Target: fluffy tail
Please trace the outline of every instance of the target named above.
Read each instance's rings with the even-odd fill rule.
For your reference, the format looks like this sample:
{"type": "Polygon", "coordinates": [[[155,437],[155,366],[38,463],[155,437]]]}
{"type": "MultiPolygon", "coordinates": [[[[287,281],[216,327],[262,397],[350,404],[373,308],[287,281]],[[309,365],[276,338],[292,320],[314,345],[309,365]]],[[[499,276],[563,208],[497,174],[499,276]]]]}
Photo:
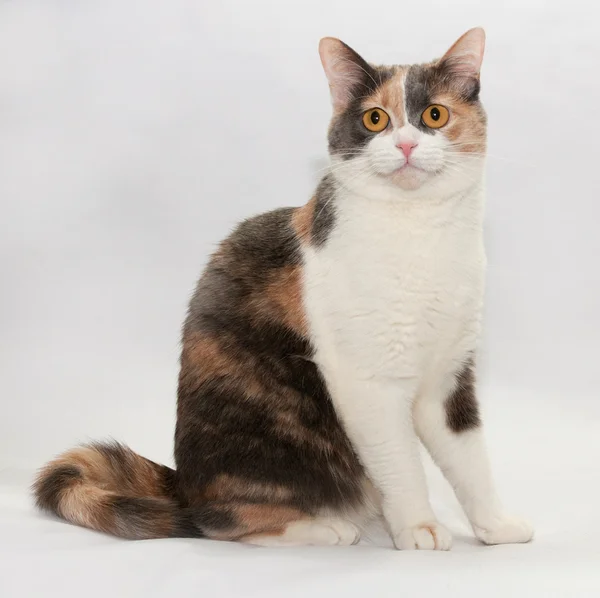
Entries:
{"type": "Polygon", "coordinates": [[[144,458],[119,443],[94,443],[67,452],[45,466],[39,473],[33,487],[37,506],[75,524],[129,539],[144,539],[174,537],[199,537],[203,535],[193,522],[186,509],[181,507],[175,497],[175,471],[144,458]]]}

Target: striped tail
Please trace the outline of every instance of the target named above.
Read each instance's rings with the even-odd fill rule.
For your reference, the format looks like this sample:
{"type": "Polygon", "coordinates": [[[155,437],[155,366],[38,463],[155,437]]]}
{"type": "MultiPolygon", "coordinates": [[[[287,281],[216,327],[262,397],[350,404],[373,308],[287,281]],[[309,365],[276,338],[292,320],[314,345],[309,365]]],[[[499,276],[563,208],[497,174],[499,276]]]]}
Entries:
{"type": "Polygon", "coordinates": [[[157,464],[135,453],[125,446],[116,443],[95,443],[70,450],[49,463],[40,471],[33,486],[37,506],[43,510],[51,512],[74,524],[128,539],[145,539],[175,537],[203,537],[202,533],[194,524],[187,510],[181,507],[175,497],[175,471],[165,466],[157,464]]]}

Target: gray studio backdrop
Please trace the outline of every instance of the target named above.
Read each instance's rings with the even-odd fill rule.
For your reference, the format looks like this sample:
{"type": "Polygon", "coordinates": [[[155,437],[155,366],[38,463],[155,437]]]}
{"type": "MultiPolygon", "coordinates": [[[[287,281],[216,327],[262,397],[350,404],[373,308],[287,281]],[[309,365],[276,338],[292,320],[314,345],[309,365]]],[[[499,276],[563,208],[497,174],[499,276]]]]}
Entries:
{"type": "Polygon", "coordinates": [[[299,205],[308,200],[325,160],[325,134],[330,111],[327,87],[316,48],[320,36],[337,35],[375,62],[411,62],[439,56],[465,29],[483,24],[489,36],[483,74],[483,96],[489,115],[487,242],[490,262],[482,379],[485,395],[514,411],[515,427],[525,428],[516,397],[541,404],[553,402],[554,409],[579,410],[589,418],[598,418],[600,303],[600,209],[598,151],[600,133],[597,23],[582,2],[506,2],[361,1],[240,1],[23,0],[0,2],[0,353],[0,465],[31,467],[75,441],[112,435],[156,460],[169,461],[174,420],[179,331],[189,295],[209,252],[239,219],[280,205],[299,205]]]}

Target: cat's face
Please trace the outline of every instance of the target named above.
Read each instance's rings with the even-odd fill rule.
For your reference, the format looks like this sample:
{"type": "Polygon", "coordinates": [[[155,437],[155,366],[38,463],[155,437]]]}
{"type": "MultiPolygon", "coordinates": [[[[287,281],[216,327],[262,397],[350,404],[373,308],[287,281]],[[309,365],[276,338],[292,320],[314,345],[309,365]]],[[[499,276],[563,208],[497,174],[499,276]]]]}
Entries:
{"type": "Polygon", "coordinates": [[[381,198],[433,196],[460,191],[475,183],[482,171],[486,144],[486,116],[479,100],[479,72],[483,55],[485,37],[482,29],[473,29],[460,38],[441,59],[425,65],[378,67],[370,65],[344,43],[332,38],[321,40],[320,54],[330,84],[334,113],[329,133],[329,148],[333,163],[332,170],[338,182],[356,192],[381,198]]]}

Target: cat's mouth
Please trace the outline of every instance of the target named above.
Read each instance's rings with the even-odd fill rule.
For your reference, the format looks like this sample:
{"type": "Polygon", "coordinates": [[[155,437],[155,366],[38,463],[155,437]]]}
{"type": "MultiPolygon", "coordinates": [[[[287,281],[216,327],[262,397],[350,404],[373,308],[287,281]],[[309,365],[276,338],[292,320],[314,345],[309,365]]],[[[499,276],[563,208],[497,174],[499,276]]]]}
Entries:
{"type": "Polygon", "coordinates": [[[402,172],[409,172],[413,170],[419,171],[426,172],[425,169],[408,162],[405,163],[405,164],[398,168],[394,170],[391,174],[393,175],[402,172]]]}
{"type": "Polygon", "coordinates": [[[411,163],[406,163],[398,168],[397,168],[387,175],[393,180],[403,180],[407,178],[411,178],[416,177],[422,179],[430,173],[423,168],[411,163]]]}

